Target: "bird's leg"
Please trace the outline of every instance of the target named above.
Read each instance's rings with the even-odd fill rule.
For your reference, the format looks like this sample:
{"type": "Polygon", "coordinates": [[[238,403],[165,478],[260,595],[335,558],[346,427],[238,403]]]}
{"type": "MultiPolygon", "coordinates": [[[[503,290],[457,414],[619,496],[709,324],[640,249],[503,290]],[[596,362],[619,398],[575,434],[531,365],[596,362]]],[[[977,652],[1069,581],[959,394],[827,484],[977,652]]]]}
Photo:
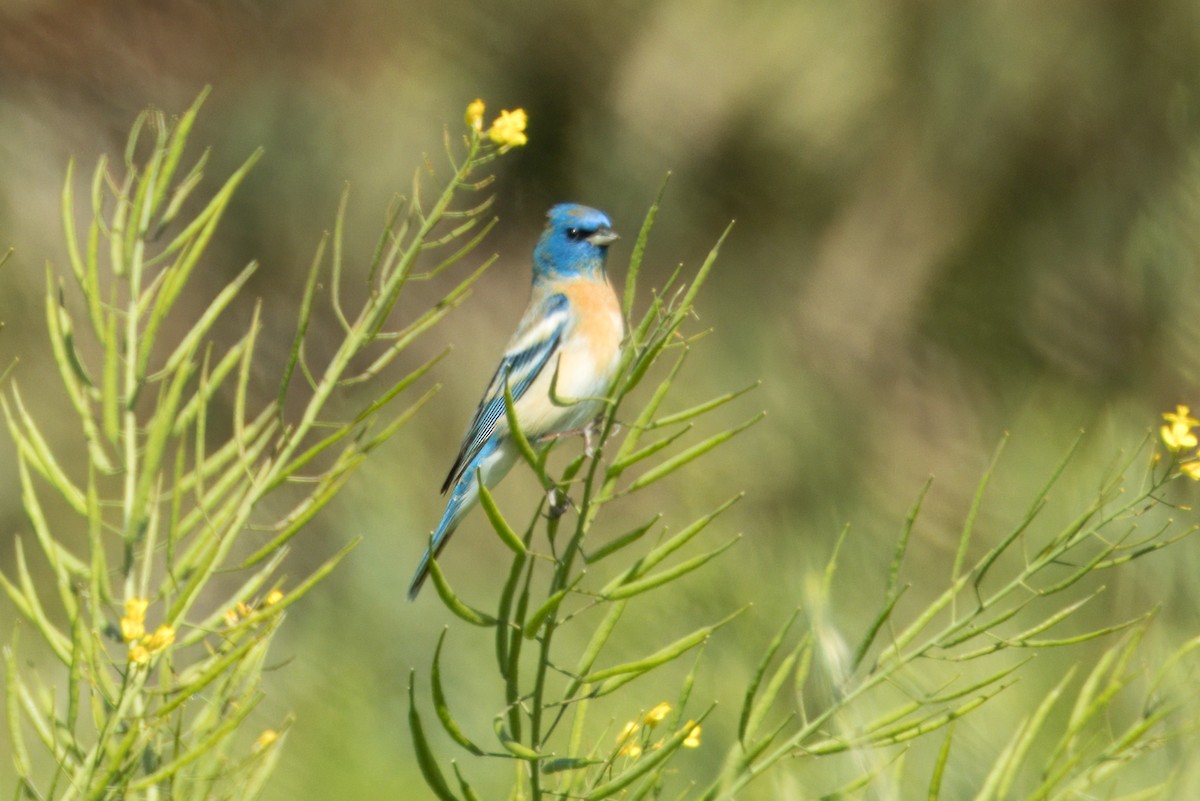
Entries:
{"type": "MultiPolygon", "coordinates": [[[[565,437],[579,435],[583,436],[585,443],[585,454],[588,458],[592,458],[596,452],[597,439],[600,433],[604,417],[598,416],[585,426],[564,431],[545,434],[538,438],[538,442],[547,442],[565,437]]],[[[614,432],[619,430],[619,425],[614,425],[614,432]]]]}
{"type": "Polygon", "coordinates": [[[584,452],[586,457],[590,459],[594,457],[599,433],[599,426],[600,418],[598,417],[591,421],[582,429],[582,433],[585,447],[584,452]]]}

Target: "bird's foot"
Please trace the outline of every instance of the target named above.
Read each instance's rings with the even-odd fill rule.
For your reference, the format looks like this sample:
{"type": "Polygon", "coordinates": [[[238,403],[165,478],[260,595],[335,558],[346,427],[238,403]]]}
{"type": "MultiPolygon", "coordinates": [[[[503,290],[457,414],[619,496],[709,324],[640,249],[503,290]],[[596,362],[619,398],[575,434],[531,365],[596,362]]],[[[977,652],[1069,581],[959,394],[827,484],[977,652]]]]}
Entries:
{"type": "Polygon", "coordinates": [[[568,511],[574,504],[566,493],[556,487],[548,490],[547,494],[548,502],[548,510],[547,514],[548,518],[552,520],[560,517],[568,511]]]}

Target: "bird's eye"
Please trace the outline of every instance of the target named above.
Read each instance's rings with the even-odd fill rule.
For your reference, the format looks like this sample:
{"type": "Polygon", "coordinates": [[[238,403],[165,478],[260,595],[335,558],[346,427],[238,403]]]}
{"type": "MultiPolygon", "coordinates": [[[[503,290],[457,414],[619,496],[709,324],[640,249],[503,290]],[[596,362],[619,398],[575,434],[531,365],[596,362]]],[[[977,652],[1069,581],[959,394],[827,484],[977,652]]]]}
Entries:
{"type": "Polygon", "coordinates": [[[584,239],[589,233],[577,227],[573,227],[566,230],[566,235],[570,240],[577,241],[584,239]]]}

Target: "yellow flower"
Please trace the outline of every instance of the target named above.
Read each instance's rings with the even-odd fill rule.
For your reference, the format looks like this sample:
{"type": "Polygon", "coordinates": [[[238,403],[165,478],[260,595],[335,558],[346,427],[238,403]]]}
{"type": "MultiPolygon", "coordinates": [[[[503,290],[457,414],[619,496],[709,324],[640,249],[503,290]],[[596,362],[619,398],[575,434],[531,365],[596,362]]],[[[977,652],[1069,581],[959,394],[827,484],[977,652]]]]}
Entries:
{"type": "Polygon", "coordinates": [[[1164,419],[1173,424],[1182,424],[1186,427],[1190,428],[1200,426],[1200,420],[1195,419],[1190,416],[1190,407],[1183,405],[1176,405],[1176,412],[1167,412],[1162,415],[1164,419]]]}
{"type": "Polygon", "coordinates": [[[522,109],[517,109],[513,111],[502,110],[500,116],[493,123],[487,134],[491,141],[502,146],[518,146],[525,145],[528,140],[524,132],[527,124],[527,113],[522,109]]]}
{"type": "Polygon", "coordinates": [[[1164,443],[1170,451],[1176,452],[1197,446],[1198,441],[1196,435],[1182,424],[1178,423],[1169,426],[1162,426],[1160,432],[1164,443]]]}
{"type": "Polygon", "coordinates": [[[618,751],[618,755],[636,758],[642,753],[642,746],[634,738],[638,731],[638,725],[632,721],[625,724],[621,732],[617,738],[617,743],[620,747],[618,751]]]}
{"type": "Polygon", "coordinates": [[[1191,432],[1192,427],[1200,426],[1200,421],[1191,417],[1189,407],[1182,405],[1177,405],[1175,412],[1162,413],[1168,424],[1161,427],[1160,432],[1164,443],[1168,449],[1174,452],[1196,447],[1198,441],[1196,435],[1191,432]]]}
{"type": "Polygon", "coordinates": [[[129,661],[138,664],[145,664],[152,657],[161,652],[175,641],[175,631],[171,626],[162,625],[152,634],[143,638],[131,646],[129,653],[129,661]]]}
{"type": "Polygon", "coordinates": [[[237,610],[235,608],[231,608],[224,613],[224,620],[227,626],[233,626],[237,624],[239,617],[237,610]]]}
{"type": "Polygon", "coordinates": [[[238,602],[235,611],[243,617],[248,617],[253,613],[253,609],[243,602],[238,602]]]}
{"type": "Polygon", "coordinates": [[[643,718],[643,724],[648,727],[655,727],[665,719],[670,712],[671,708],[670,704],[666,702],[661,702],[647,713],[643,718]]]}
{"type": "Polygon", "coordinates": [[[1196,447],[1198,441],[1196,436],[1182,423],[1175,423],[1169,426],[1165,425],[1161,427],[1160,432],[1164,443],[1168,449],[1174,452],[1196,447]]]}
{"type": "Polygon", "coordinates": [[[148,600],[141,598],[134,597],[127,600],[124,608],[125,614],[120,620],[121,633],[126,642],[131,642],[142,637],[145,631],[144,626],[145,613],[148,607],[148,600]]]}
{"type": "Polygon", "coordinates": [[[482,99],[478,98],[468,105],[465,115],[465,123],[472,129],[478,132],[482,132],[483,116],[485,109],[485,105],[482,99]]]}
{"type": "Polygon", "coordinates": [[[167,625],[163,625],[158,627],[154,633],[145,639],[146,646],[153,652],[159,652],[175,642],[175,632],[172,626],[167,625]]]}
{"type": "Polygon", "coordinates": [[[267,606],[271,606],[280,602],[284,598],[284,593],[278,589],[274,589],[266,596],[265,602],[267,606]]]}
{"type": "Polygon", "coordinates": [[[693,726],[682,744],[686,748],[696,748],[700,747],[701,725],[693,725],[694,721],[688,720],[688,726],[693,726]]]}
{"type": "Polygon", "coordinates": [[[254,744],[254,751],[260,751],[270,746],[277,740],[279,736],[278,732],[272,729],[266,729],[259,735],[254,744]]]}
{"type": "Polygon", "coordinates": [[[1183,474],[1194,480],[1200,481],[1200,460],[1194,460],[1180,464],[1180,469],[1183,474]]]}

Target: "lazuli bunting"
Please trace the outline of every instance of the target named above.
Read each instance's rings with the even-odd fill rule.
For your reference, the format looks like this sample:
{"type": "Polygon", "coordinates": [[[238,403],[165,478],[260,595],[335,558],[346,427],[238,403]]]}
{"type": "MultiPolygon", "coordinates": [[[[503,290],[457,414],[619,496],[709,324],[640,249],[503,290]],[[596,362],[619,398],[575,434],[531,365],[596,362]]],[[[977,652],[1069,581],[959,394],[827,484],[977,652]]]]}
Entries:
{"type": "Polygon", "coordinates": [[[604,270],[608,245],[617,238],[608,216],[594,209],[574,204],[560,204],[548,211],[548,222],[533,252],[532,295],[528,306],[477,409],[441,491],[452,489],[447,506],[409,587],[409,599],[415,598],[427,577],[431,555],[437,556],[479,496],[478,480],[490,489],[505,476],[520,455],[509,434],[504,398],[505,382],[509,387],[520,428],[534,447],[544,447],[554,436],[586,425],[598,414],[619,364],[624,328],[619,302],[604,270]]]}

